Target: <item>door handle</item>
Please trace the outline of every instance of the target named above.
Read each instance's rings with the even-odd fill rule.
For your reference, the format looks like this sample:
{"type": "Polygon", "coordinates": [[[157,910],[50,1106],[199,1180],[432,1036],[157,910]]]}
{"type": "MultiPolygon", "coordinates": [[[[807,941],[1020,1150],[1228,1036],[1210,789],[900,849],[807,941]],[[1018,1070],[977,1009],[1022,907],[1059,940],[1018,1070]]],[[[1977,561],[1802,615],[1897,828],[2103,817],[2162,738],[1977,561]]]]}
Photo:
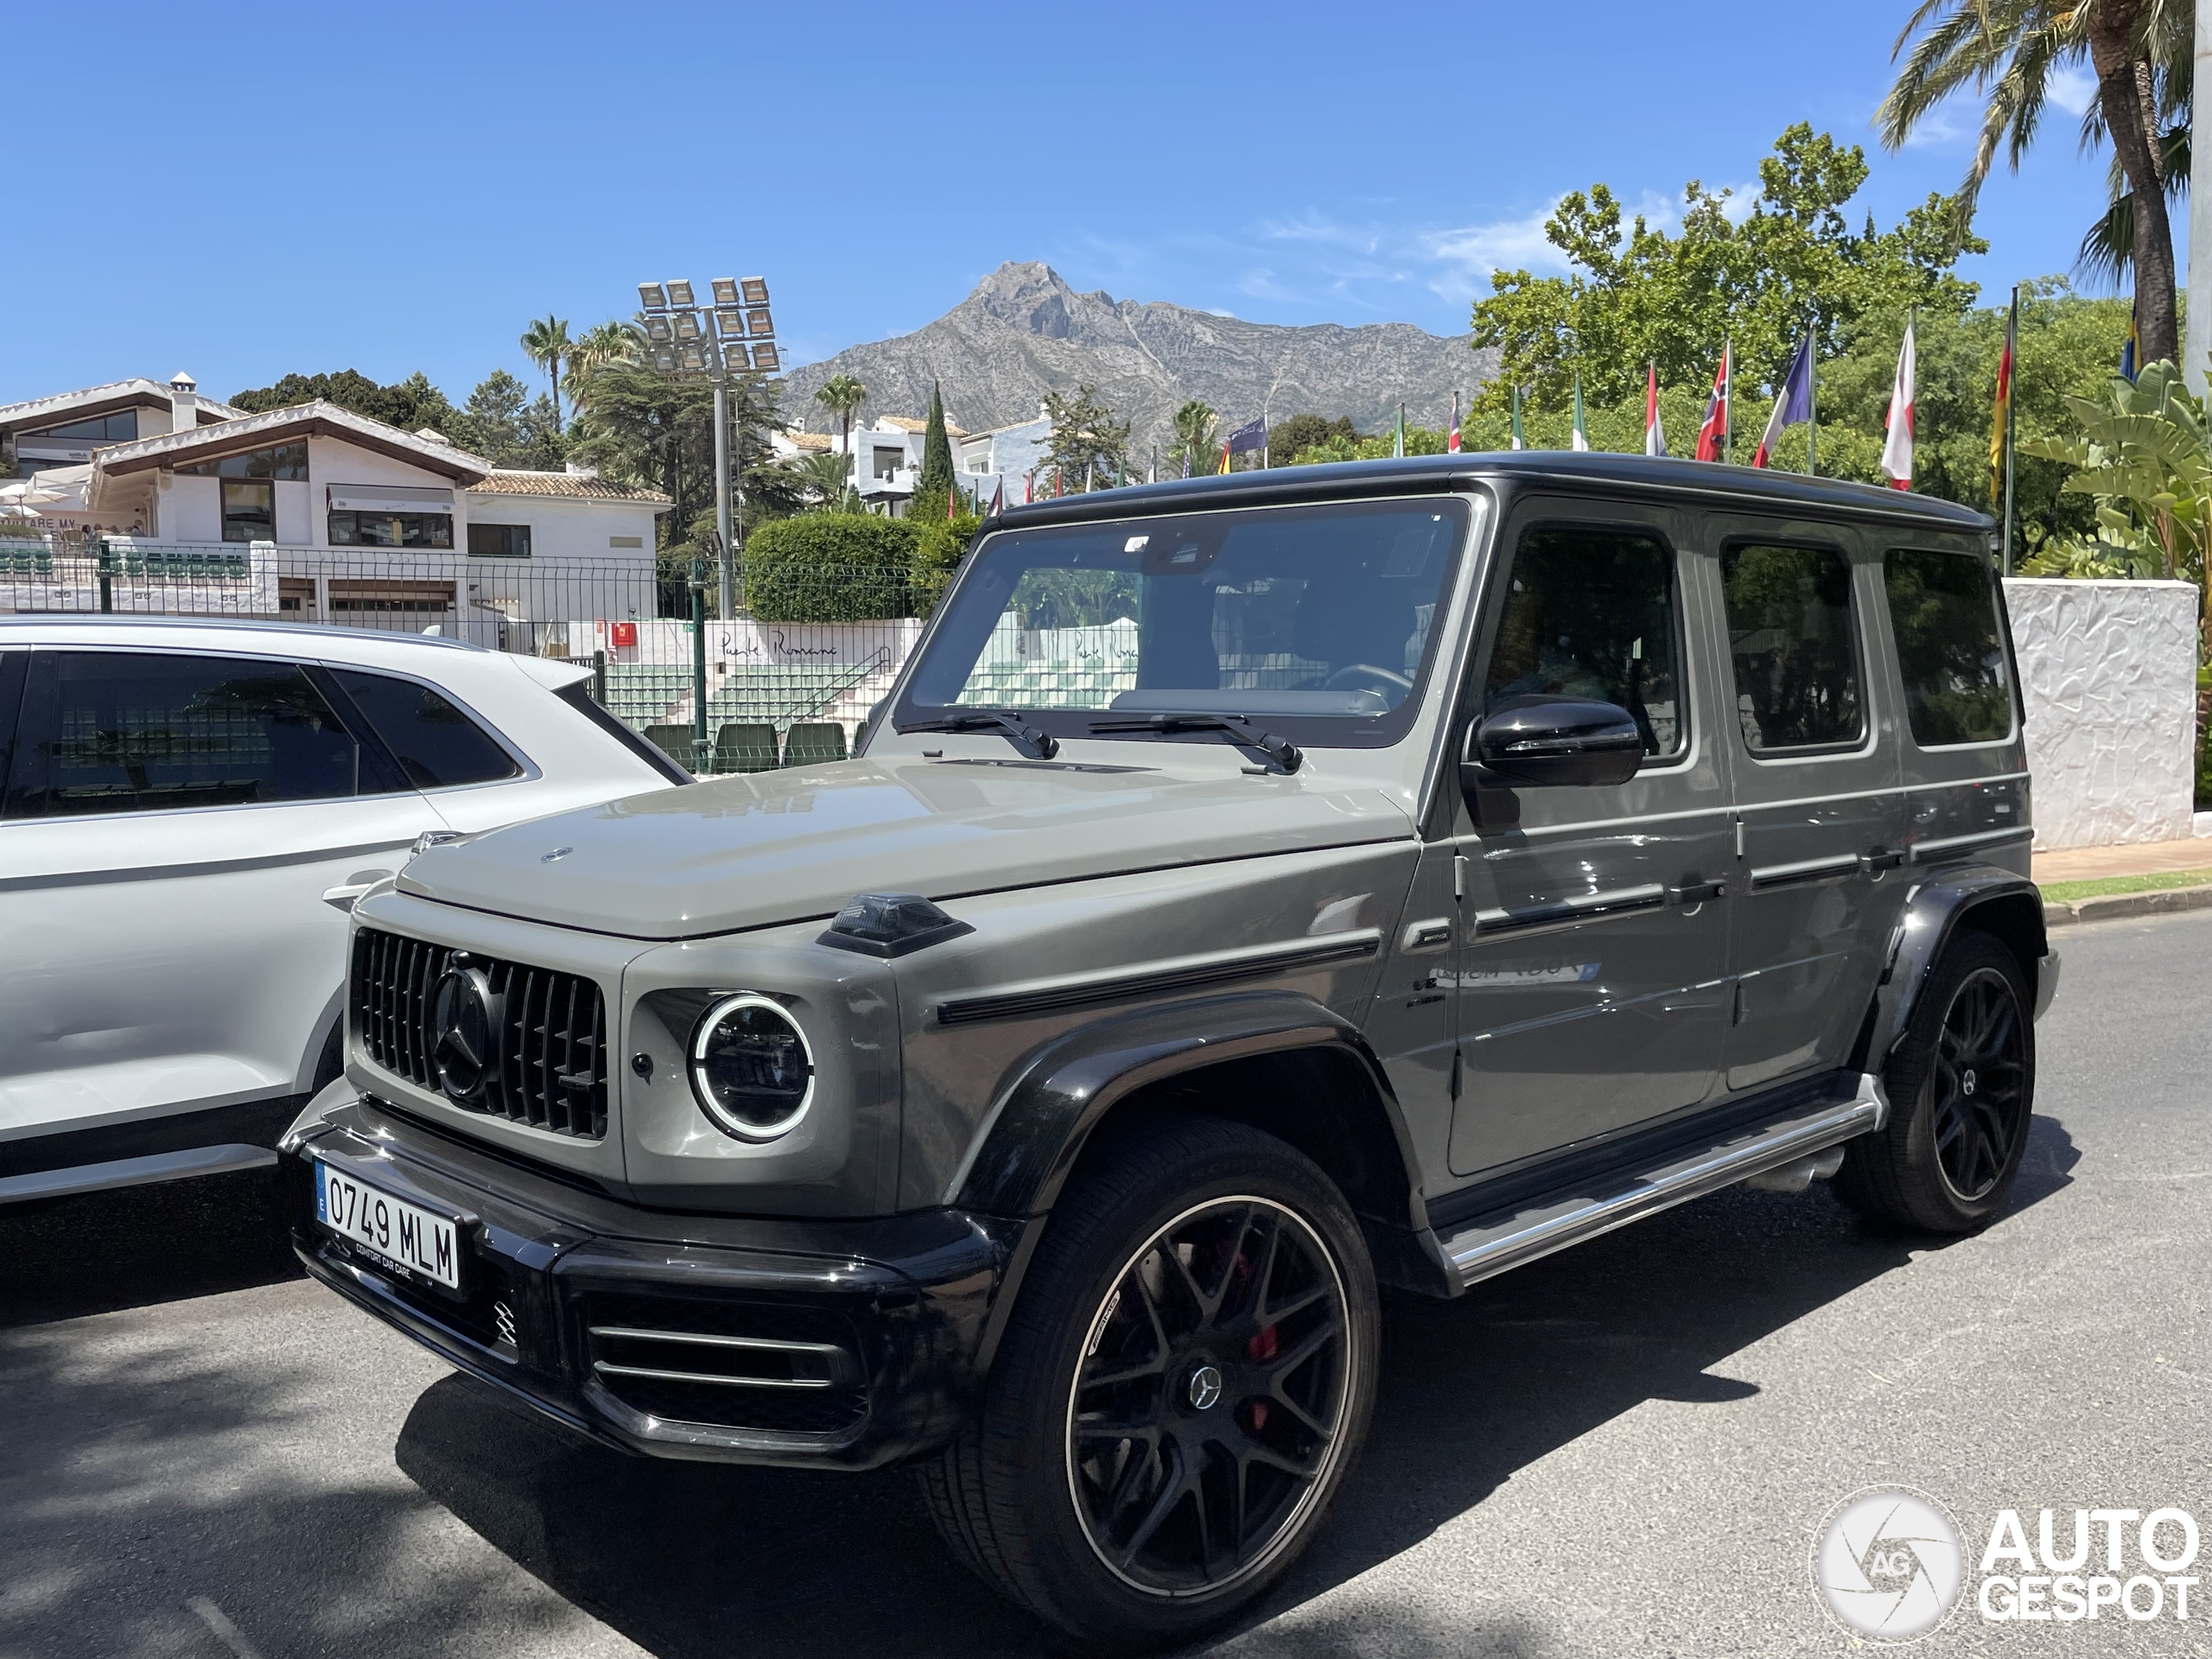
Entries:
{"type": "Polygon", "coordinates": [[[1863,872],[1872,874],[1899,868],[1905,862],[1905,855],[1902,850],[1877,847],[1861,854],[1859,861],[1863,872]]]}
{"type": "Polygon", "coordinates": [[[1691,881],[1669,888],[1669,897],[1679,905],[1692,906],[1723,898],[1726,895],[1726,882],[1720,880],[1691,881]]]}

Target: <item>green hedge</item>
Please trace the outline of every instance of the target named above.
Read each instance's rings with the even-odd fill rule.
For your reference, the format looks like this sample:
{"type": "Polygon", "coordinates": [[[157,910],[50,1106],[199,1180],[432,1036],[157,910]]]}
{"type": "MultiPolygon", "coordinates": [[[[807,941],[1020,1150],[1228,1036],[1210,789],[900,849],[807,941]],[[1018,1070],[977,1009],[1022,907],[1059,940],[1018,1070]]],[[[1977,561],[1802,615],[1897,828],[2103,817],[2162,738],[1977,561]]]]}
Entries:
{"type": "Polygon", "coordinates": [[[911,575],[916,552],[916,536],[911,523],[863,513],[815,512],[769,522],[748,534],[744,550],[747,607],[754,617],[769,622],[830,622],[900,617],[914,613],[911,575]]]}

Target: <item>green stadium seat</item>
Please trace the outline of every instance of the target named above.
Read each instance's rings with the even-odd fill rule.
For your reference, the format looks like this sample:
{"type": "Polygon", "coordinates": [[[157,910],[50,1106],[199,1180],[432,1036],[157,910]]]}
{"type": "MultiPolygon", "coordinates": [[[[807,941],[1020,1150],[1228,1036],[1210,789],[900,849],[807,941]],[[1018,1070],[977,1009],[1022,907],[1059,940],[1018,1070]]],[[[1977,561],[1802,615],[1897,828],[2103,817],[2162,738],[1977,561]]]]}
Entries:
{"type": "Polygon", "coordinates": [[[693,769],[697,745],[694,728],[689,724],[655,724],[645,727],[643,735],[686,769],[693,769]]]}
{"type": "Polygon", "coordinates": [[[803,766],[847,759],[846,733],[842,724],[831,722],[801,722],[791,726],[784,747],[783,763],[786,766],[803,766]]]}
{"type": "Polygon", "coordinates": [[[775,769],[779,764],[777,734],[772,724],[731,722],[721,725],[715,739],[712,771],[717,773],[746,773],[775,769]]]}

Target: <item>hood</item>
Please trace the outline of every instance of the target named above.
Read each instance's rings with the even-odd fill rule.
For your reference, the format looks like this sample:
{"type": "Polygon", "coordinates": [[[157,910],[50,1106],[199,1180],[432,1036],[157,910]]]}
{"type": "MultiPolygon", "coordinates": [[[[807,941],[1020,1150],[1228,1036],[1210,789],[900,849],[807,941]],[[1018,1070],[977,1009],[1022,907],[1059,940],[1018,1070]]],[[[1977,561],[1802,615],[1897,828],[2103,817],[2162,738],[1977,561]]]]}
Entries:
{"type": "Polygon", "coordinates": [[[641,939],[675,940],[832,915],[857,893],[914,891],[934,899],[1219,860],[1406,838],[1414,832],[1408,816],[1372,785],[1329,786],[1306,774],[1258,776],[1135,768],[896,758],[760,773],[646,794],[517,825],[422,853],[404,868],[398,887],[426,898],[512,917],[641,939]]]}

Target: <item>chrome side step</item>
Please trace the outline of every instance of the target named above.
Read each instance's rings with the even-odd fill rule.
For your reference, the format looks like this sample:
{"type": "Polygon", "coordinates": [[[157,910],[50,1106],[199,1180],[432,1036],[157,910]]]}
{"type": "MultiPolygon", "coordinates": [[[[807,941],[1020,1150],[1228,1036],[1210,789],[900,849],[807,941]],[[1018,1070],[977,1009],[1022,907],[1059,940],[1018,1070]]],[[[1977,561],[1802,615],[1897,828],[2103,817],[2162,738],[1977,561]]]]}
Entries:
{"type": "Polygon", "coordinates": [[[1489,1217],[1442,1242],[1442,1251],[1465,1287],[1750,1178],[1811,1156],[1882,1126],[1889,1107],[1877,1077],[1861,1074],[1854,1097],[1841,1103],[1832,1101],[1756,1128],[1714,1147],[1683,1155],[1630,1177],[1604,1195],[1554,1195],[1536,1199],[1514,1214],[1489,1217]]]}

